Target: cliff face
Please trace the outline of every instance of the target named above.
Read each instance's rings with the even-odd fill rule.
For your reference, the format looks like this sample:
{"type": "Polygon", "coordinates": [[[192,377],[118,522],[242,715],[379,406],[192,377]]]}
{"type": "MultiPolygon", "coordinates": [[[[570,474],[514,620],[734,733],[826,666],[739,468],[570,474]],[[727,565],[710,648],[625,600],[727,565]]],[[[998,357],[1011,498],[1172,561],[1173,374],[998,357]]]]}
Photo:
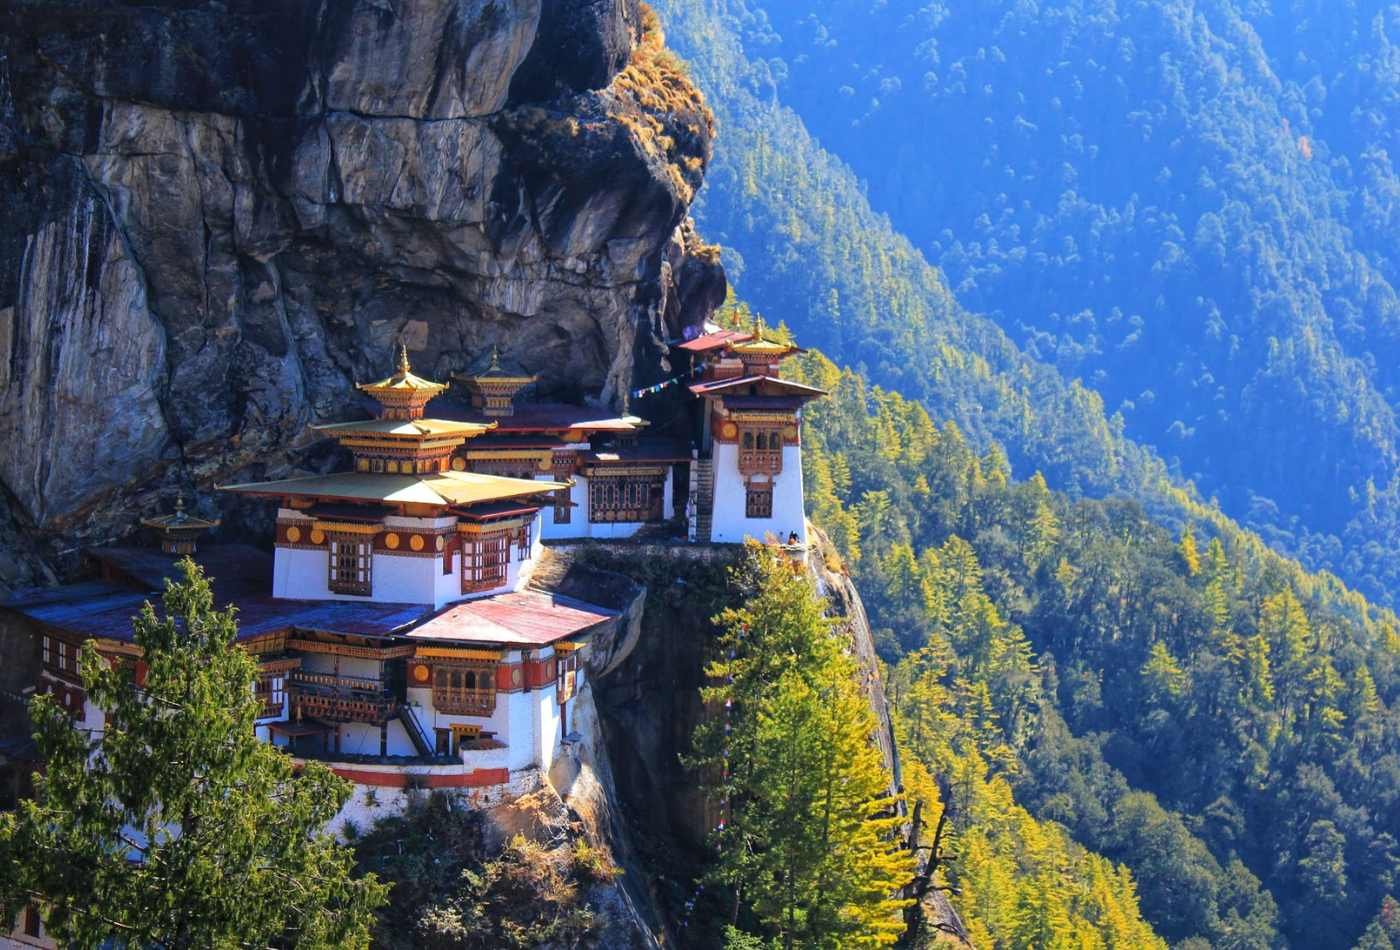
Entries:
{"type": "MultiPolygon", "coordinates": [[[[62,552],[124,535],[176,487],[205,493],[215,482],[317,464],[306,425],[360,411],[353,383],[387,372],[392,343],[405,339],[421,372],[439,377],[480,364],[495,344],[507,365],[544,376],[562,397],[596,393],[616,405],[623,390],[666,375],[660,342],[700,319],[723,297],[723,274],[686,223],[687,210],[709,160],[713,123],[704,103],[664,53],[654,19],[634,0],[288,0],[160,0],[133,6],[86,0],[16,0],[0,16],[0,371],[0,552],[0,590],[37,581],[63,566],[62,552]]],[[[240,530],[238,510],[226,508],[231,530],[240,530]]]]}

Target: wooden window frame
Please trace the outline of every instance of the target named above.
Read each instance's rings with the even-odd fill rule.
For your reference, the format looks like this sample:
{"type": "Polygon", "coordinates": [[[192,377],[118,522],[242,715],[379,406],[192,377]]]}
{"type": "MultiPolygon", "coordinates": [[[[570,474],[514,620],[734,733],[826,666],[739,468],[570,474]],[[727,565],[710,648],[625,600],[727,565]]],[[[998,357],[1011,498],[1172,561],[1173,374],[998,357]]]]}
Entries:
{"type": "Polygon", "coordinates": [[[518,531],[517,538],[517,554],[519,560],[524,560],[530,557],[533,538],[533,518],[527,518],[518,531]]]}
{"type": "Polygon", "coordinates": [[[781,473],[785,439],[783,427],[764,426],[743,427],[738,441],[739,453],[739,470],[742,475],[775,475],[781,473]]]}
{"type": "Polygon", "coordinates": [[[491,664],[435,663],[433,667],[432,690],[434,708],[439,714],[456,715],[489,716],[495,712],[497,699],[495,666],[491,664]]]}
{"type": "Polygon", "coordinates": [[[553,520],[555,525],[571,523],[572,515],[571,488],[555,490],[553,520]]]}
{"type": "Polygon", "coordinates": [[[588,484],[589,504],[589,520],[594,523],[649,523],[662,521],[664,517],[665,471],[660,474],[600,475],[590,476],[588,484]]]}
{"type": "Polygon", "coordinates": [[[333,592],[358,596],[370,596],[372,592],[373,556],[373,541],[371,535],[342,535],[332,534],[328,536],[327,548],[328,558],[327,581],[328,589],[333,592]],[[353,576],[348,579],[342,575],[348,565],[353,576]],[[350,548],[350,553],[344,553],[342,548],[350,548]]]}
{"type": "Polygon", "coordinates": [[[571,653],[565,656],[555,657],[556,701],[562,705],[577,694],[577,672],[579,668],[578,657],[576,653],[571,653]]]}
{"type": "Polygon", "coordinates": [[[751,519],[771,519],[773,515],[773,483],[750,483],[746,485],[745,512],[745,517],[751,519]]]}
{"type": "Polygon", "coordinates": [[[465,594],[491,590],[506,584],[509,576],[511,538],[509,529],[502,528],[477,534],[462,535],[461,544],[461,592],[465,594]]]}
{"type": "Polygon", "coordinates": [[[255,694],[262,703],[258,718],[263,719],[282,715],[285,709],[288,676],[286,671],[279,670],[274,672],[259,674],[254,684],[255,694]]]}

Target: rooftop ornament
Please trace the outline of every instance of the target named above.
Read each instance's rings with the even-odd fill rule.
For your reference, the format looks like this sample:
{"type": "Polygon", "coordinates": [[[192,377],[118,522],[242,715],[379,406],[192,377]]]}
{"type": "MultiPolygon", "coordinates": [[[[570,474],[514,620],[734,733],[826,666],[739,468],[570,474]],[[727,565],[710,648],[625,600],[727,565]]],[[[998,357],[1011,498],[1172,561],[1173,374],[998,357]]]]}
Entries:
{"type": "Polygon", "coordinates": [[[533,375],[511,375],[501,367],[498,348],[493,347],[489,365],[483,372],[472,375],[456,375],[457,379],[465,386],[471,395],[472,405],[488,417],[507,417],[514,414],[514,398],[522,389],[536,381],[538,377],[533,375]]]}
{"type": "Polygon", "coordinates": [[[208,530],[218,527],[222,521],[218,519],[210,521],[190,515],[185,509],[183,497],[178,495],[174,513],[141,520],[141,524],[155,531],[160,538],[162,551],[169,554],[180,555],[193,555],[196,550],[196,542],[199,535],[208,530]]]}
{"type": "Polygon", "coordinates": [[[400,343],[398,352],[397,369],[392,376],[374,383],[358,384],[357,388],[376,399],[382,405],[381,418],[403,420],[422,419],[427,402],[448,388],[448,384],[434,382],[415,375],[411,371],[406,345],[400,343]]]}

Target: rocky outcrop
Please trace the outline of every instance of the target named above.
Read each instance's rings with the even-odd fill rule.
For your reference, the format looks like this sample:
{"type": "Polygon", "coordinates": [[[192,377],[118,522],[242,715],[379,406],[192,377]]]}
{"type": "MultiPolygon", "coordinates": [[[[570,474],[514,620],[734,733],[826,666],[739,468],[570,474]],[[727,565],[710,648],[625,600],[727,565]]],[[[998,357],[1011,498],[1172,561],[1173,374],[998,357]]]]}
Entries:
{"type": "Polygon", "coordinates": [[[723,272],[686,223],[687,210],[709,159],[713,119],[664,50],[654,18],[634,0],[243,0],[109,4],[88,0],[19,0],[0,11],[0,252],[0,446],[0,586],[42,581],[76,547],[122,536],[177,488],[199,491],[203,508],[222,503],[227,531],[247,532],[249,519],[208,492],[215,483],[322,464],[306,426],[362,411],[352,383],[387,372],[392,342],[403,338],[422,372],[439,377],[480,364],[494,345],[512,368],[539,374],[564,396],[618,403],[624,390],[666,375],[663,341],[702,318],[724,294],[723,272]]]}

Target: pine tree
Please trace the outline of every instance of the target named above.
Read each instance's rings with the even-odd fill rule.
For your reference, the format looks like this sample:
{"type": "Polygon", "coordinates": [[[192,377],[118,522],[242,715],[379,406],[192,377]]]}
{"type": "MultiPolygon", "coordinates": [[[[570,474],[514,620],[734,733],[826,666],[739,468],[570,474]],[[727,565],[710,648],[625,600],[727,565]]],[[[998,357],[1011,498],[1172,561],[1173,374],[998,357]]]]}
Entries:
{"type": "Polygon", "coordinates": [[[895,841],[899,819],[878,748],[872,743],[876,722],[859,684],[856,665],[845,651],[805,573],[772,548],[752,544],[734,579],[747,601],[715,618],[724,628],[718,642],[722,657],[706,669],[713,684],[701,693],[713,715],[695,731],[693,760],[725,819],[713,839],[719,854],[709,878],[734,888],[764,931],[780,937],[786,947],[888,946],[903,930],[898,893],[913,877],[912,857],[895,841]]]}
{"type": "Polygon", "coordinates": [[[1201,560],[1191,525],[1189,523],[1183,530],[1178,547],[1178,553],[1189,577],[1194,577],[1201,572],[1201,560]]]}
{"type": "Polygon", "coordinates": [[[373,877],[353,878],[351,851],[319,831],[337,813],[352,791],[349,784],[314,762],[294,774],[291,758],[256,738],[253,725],[260,705],[254,694],[255,665],[235,643],[234,609],[215,610],[210,587],[197,565],[182,561],[183,580],[168,582],[159,616],[148,602],[132,624],[147,670],[139,687],[129,666],[105,661],[90,642],[81,651],[80,669],[88,698],[105,712],[106,728],[89,737],[50,696],[37,697],[30,708],[44,770],[37,778],[34,797],[12,814],[0,815],[0,901],[6,914],[31,901],[40,907],[47,928],[62,945],[95,946],[109,938],[129,946],[256,946],[338,947],[367,945],[373,910],[383,902],[387,891],[373,877]]]}

